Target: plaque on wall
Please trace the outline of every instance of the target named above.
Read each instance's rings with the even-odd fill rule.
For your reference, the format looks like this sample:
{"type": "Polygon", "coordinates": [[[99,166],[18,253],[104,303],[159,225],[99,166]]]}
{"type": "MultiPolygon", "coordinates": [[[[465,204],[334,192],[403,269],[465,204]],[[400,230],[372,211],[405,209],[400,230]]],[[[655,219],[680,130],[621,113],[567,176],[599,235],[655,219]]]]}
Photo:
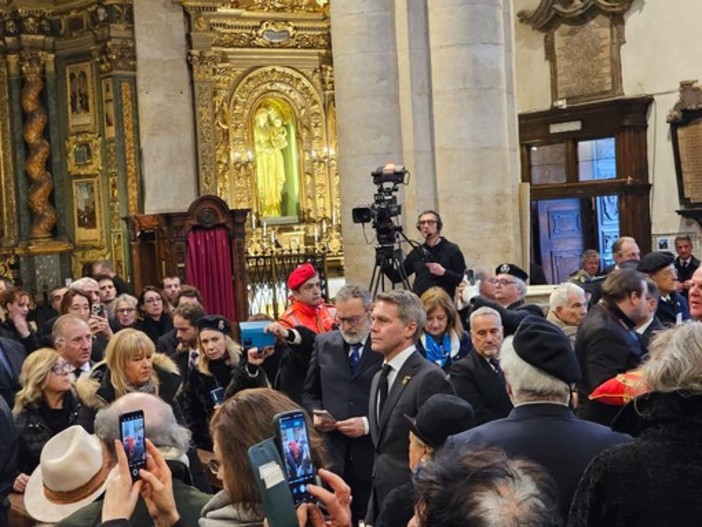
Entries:
{"type": "Polygon", "coordinates": [[[702,110],[685,112],[680,120],[671,123],[671,131],[680,201],[684,206],[697,205],[702,205],[702,110]]]}
{"type": "Polygon", "coordinates": [[[598,15],[584,25],[571,25],[563,24],[546,35],[546,44],[547,56],[551,65],[551,76],[552,96],[554,104],[573,103],[614,96],[622,95],[620,59],[621,34],[624,30],[621,18],[598,15]]]}

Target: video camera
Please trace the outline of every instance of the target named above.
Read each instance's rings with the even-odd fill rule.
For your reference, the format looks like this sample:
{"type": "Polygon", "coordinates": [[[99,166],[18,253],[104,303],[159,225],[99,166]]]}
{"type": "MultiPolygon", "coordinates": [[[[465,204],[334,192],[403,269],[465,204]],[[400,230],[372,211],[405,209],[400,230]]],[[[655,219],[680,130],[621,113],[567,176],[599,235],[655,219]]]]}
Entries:
{"type": "Polygon", "coordinates": [[[401,214],[401,206],[397,201],[396,195],[400,184],[408,185],[410,173],[402,166],[397,166],[390,163],[384,166],[379,167],[371,173],[374,183],[377,187],[377,191],[374,197],[374,202],[368,207],[358,207],[352,209],[352,219],[354,223],[360,224],[371,223],[376,232],[378,244],[382,246],[395,243],[398,233],[403,229],[391,220],[401,214]]]}

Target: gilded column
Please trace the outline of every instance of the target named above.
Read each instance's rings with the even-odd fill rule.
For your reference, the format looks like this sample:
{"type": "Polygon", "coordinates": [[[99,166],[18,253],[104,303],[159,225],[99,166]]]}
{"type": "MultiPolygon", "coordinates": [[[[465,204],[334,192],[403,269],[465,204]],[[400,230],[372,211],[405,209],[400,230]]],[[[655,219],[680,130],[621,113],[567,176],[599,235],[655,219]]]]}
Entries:
{"type": "Polygon", "coordinates": [[[197,136],[198,150],[199,194],[203,195],[210,194],[217,195],[216,158],[214,119],[214,106],[213,102],[214,88],[213,70],[218,60],[217,56],[207,52],[191,52],[190,61],[192,66],[194,83],[194,95],[196,111],[198,118],[197,136]]]}
{"type": "Polygon", "coordinates": [[[46,56],[45,52],[23,51],[20,58],[20,64],[24,82],[21,92],[21,103],[26,116],[23,132],[23,136],[28,148],[25,163],[25,170],[30,184],[27,197],[29,206],[34,216],[29,236],[34,240],[43,240],[51,238],[53,229],[57,220],[57,214],[49,199],[54,187],[52,175],[47,169],[47,161],[50,155],[50,145],[43,135],[48,122],[47,114],[42,104],[40,97],[44,84],[42,76],[46,56]]]}

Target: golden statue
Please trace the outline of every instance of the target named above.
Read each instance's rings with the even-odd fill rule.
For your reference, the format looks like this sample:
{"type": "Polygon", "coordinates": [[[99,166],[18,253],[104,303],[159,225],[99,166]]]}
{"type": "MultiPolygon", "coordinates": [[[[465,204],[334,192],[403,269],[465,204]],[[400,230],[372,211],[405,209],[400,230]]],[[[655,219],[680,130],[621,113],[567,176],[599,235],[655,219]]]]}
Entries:
{"type": "Polygon", "coordinates": [[[260,210],[259,213],[261,217],[276,217],[281,216],[281,209],[283,190],[286,180],[285,164],[282,150],[288,146],[287,132],[282,118],[278,111],[271,106],[262,106],[255,112],[254,123],[254,133],[256,169],[256,178],[260,210]]]}

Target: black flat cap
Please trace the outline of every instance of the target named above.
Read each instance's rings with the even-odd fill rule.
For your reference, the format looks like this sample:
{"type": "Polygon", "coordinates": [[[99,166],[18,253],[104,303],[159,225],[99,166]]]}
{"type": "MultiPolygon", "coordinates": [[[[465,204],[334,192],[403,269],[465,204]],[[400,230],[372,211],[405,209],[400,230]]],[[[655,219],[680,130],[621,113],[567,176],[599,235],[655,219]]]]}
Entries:
{"type": "Polygon", "coordinates": [[[657,252],[652,252],[644,256],[640,261],[637,268],[638,271],[643,273],[650,274],[654,273],[668,266],[674,262],[675,258],[672,253],[665,251],[655,251],[657,252]]]}
{"type": "Polygon", "coordinates": [[[442,446],[450,435],[454,435],[469,429],[474,425],[475,418],[472,406],[464,400],[454,395],[444,394],[435,394],[425,401],[414,418],[407,415],[405,417],[410,423],[411,431],[424,443],[436,450],[442,446]]]}
{"type": "Polygon", "coordinates": [[[569,339],[562,330],[543,318],[530,315],[523,319],[516,332],[512,344],[514,350],[521,359],[533,366],[567,383],[577,382],[581,377],[581,372],[576,357],[569,339]]]}
{"type": "Polygon", "coordinates": [[[213,330],[218,331],[226,335],[230,335],[231,333],[232,326],[230,321],[224,317],[219,315],[207,315],[200,318],[197,324],[198,328],[198,332],[205,330],[213,330]]]}
{"type": "Polygon", "coordinates": [[[504,263],[497,266],[495,270],[495,275],[502,274],[506,274],[511,275],[522,280],[526,282],[530,276],[526,272],[515,264],[508,263],[504,263]]]}

